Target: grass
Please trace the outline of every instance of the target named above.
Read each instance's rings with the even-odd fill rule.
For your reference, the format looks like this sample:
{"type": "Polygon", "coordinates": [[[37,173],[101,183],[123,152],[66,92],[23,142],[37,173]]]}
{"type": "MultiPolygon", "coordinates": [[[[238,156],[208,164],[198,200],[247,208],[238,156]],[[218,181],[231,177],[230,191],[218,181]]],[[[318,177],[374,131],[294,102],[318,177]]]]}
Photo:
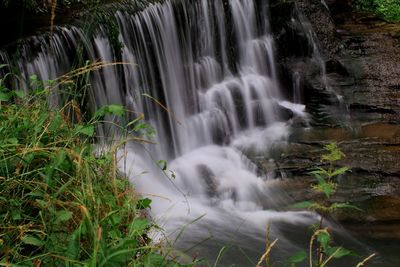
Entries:
{"type": "Polygon", "coordinates": [[[160,245],[154,245],[148,235],[149,231],[157,227],[149,220],[147,211],[152,201],[139,197],[125,177],[121,176],[117,168],[118,159],[116,155],[117,145],[99,153],[96,148],[96,129],[106,115],[121,116],[125,111],[122,106],[112,105],[101,108],[91,119],[84,121],[85,116],[75,100],[70,100],[58,108],[50,107],[49,102],[51,87],[38,86],[29,94],[16,90],[8,90],[0,78],[0,266],[175,266],[182,266],[172,260],[160,245]]]}
{"type": "Polygon", "coordinates": [[[360,10],[372,12],[376,14],[382,18],[390,22],[400,22],[400,1],[396,0],[357,0],[356,3],[356,8],[360,10]]]}

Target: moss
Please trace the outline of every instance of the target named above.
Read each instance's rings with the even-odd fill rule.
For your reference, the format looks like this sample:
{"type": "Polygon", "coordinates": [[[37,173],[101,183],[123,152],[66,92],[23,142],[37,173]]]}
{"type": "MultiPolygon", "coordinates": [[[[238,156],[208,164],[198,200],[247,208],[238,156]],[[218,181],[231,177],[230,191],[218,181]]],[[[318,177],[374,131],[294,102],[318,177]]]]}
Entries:
{"type": "Polygon", "coordinates": [[[396,0],[360,0],[356,1],[356,8],[363,11],[367,11],[372,12],[376,14],[382,18],[390,22],[400,22],[400,1],[396,0]]]}

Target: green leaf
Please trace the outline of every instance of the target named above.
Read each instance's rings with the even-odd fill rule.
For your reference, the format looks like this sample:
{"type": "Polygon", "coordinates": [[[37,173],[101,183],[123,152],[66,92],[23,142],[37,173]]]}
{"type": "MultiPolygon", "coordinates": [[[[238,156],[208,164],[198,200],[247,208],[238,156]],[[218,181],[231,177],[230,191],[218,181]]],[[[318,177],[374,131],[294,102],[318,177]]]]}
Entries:
{"type": "Polygon", "coordinates": [[[57,211],[56,214],[57,220],[56,218],[56,223],[63,222],[65,222],[71,219],[73,214],[72,212],[65,210],[60,210],[62,211],[57,211]]]}
{"type": "Polygon", "coordinates": [[[345,173],[351,169],[348,167],[343,167],[335,170],[333,170],[335,171],[331,173],[331,177],[337,176],[345,173]]]}
{"type": "Polygon", "coordinates": [[[18,143],[18,139],[14,137],[12,138],[6,138],[8,139],[4,140],[4,143],[8,144],[17,145],[18,143]]]}
{"type": "Polygon", "coordinates": [[[23,90],[15,90],[14,93],[17,97],[21,99],[25,98],[26,94],[23,90]]]}
{"type": "Polygon", "coordinates": [[[149,221],[145,219],[136,219],[130,224],[129,228],[129,232],[132,234],[142,235],[145,230],[146,230],[149,225],[149,221]]]}
{"type": "Polygon", "coordinates": [[[122,217],[118,214],[113,214],[110,216],[110,220],[113,226],[116,226],[120,224],[122,220],[122,217]]]}
{"type": "Polygon", "coordinates": [[[52,119],[48,128],[49,131],[53,132],[59,129],[61,125],[62,121],[62,116],[60,114],[56,114],[53,119],[52,119]]]}
{"type": "Polygon", "coordinates": [[[322,176],[327,177],[329,176],[329,172],[328,171],[324,169],[319,167],[320,168],[318,168],[313,171],[309,172],[309,174],[314,175],[312,176],[316,177],[318,176],[322,178],[322,176]]]}
{"type": "Polygon", "coordinates": [[[78,229],[74,231],[69,240],[66,252],[65,251],[66,256],[72,259],[77,259],[79,255],[80,249],[80,226],[78,229]]]}
{"type": "Polygon", "coordinates": [[[21,241],[25,244],[31,245],[35,246],[40,247],[44,245],[44,242],[36,237],[31,235],[27,235],[23,237],[21,241]]]}
{"type": "Polygon", "coordinates": [[[22,218],[21,210],[12,210],[11,212],[11,216],[14,221],[21,220],[22,218]]]}
{"type": "Polygon", "coordinates": [[[45,113],[40,114],[35,124],[34,129],[35,134],[38,134],[43,132],[44,124],[48,118],[49,114],[47,112],[43,112],[45,113]]]}
{"type": "Polygon", "coordinates": [[[155,253],[151,253],[147,255],[146,256],[144,260],[146,262],[146,266],[166,266],[166,261],[165,256],[160,255],[155,253]]]}
{"type": "Polygon", "coordinates": [[[330,208],[333,210],[342,209],[353,209],[358,211],[362,211],[360,212],[364,211],[358,207],[357,206],[346,203],[333,203],[330,208]]]}
{"type": "Polygon", "coordinates": [[[349,255],[352,253],[351,251],[342,247],[330,247],[325,250],[325,252],[326,254],[333,257],[334,258],[338,259],[349,255]]]}
{"type": "Polygon", "coordinates": [[[325,183],[319,183],[318,185],[314,185],[312,188],[316,191],[318,192],[322,192],[327,196],[325,197],[330,198],[333,193],[335,192],[336,185],[335,183],[327,182],[329,183],[323,182],[325,183]]]}
{"type": "Polygon", "coordinates": [[[125,108],[121,105],[117,105],[113,104],[112,105],[108,105],[108,112],[111,114],[118,116],[123,116],[125,112],[124,109],[125,108]]]}
{"type": "Polygon", "coordinates": [[[142,210],[150,207],[150,205],[152,202],[152,200],[148,198],[143,198],[145,199],[140,199],[137,201],[136,208],[140,210],[142,210]]]}
{"type": "Polygon", "coordinates": [[[324,178],[323,178],[318,174],[314,174],[314,175],[317,180],[319,184],[325,184],[326,182],[324,178]]]}
{"type": "Polygon", "coordinates": [[[329,243],[331,239],[331,237],[329,233],[325,230],[318,233],[317,239],[321,246],[324,250],[325,252],[329,247],[329,243]]]}
{"type": "Polygon", "coordinates": [[[39,189],[35,189],[35,190],[27,194],[27,196],[38,197],[44,197],[44,193],[43,191],[39,189]]]}
{"type": "Polygon", "coordinates": [[[312,201],[305,201],[297,203],[296,203],[292,205],[290,205],[291,208],[302,209],[308,209],[316,205],[316,203],[312,201]]]}
{"type": "Polygon", "coordinates": [[[106,114],[105,107],[101,107],[101,108],[97,110],[94,114],[94,118],[97,119],[103,118],[106,114]]]}
{"type": "Polygon", "coordinates": [[[104,117],[105,115],[110,114],[117,116],[122,116],[125,114],[125,110],[123,106],[121,105],[111,104],[113,105],[106,105],[102,107],[95,112],[94,117],[96,119],[100,119],[104,117]]]}
{"type": "Polygon", "coordinates": [[[77,125],[76,127],[76,131],[77,133],[85,135],[91,137],[94,135],[95,129],[93,125],[77,125]]]}
{"type": "Polygon", "coordinates": [[[67,154],[65,150],[63,149],[61,149],[56,155],[56,156],[53,160],[53,165],[56,167],[58,167],[66,162],[67,154]]]}
{"type": "Polygon", "coordinates": [[[345,156],[343,152],[342,153],[335,142],[334,142],[325,146],[324,149],[330,153],[324,155],[321,157],[322,161],[326,161],[330,162],[337,161],[341,159],[345,156]]]}
{"type": "Polygon", "coordinates": [[[167,162],[164,160],[159,160],[157,163],[160,168],[164,171],[168,170],[167,169],[167,162]]]}
{"type": "Polygon", "coordinates": [[[307,257],[307,253],[304,251],[299,251],[288,259],[288,263],[289,263],[291,267],[295,267],[296,265],[297,264],[303,262],[307,257]]]}
{"type": "Polygon", "coordinates": [[[137,132],[138,134],[147,136],[148,137],[152,137],[154,136],[156,132],[154,128],[150,125],[149,124],[140,122],[141,123],[136,123],[133,128],[133,132],[137,132]]]}
{"type": "Polygon", "coordinates": [[[9,101],[10,99],[11,98],[9,93],[1,92],[0,90],[0,101],[9,101]]]}

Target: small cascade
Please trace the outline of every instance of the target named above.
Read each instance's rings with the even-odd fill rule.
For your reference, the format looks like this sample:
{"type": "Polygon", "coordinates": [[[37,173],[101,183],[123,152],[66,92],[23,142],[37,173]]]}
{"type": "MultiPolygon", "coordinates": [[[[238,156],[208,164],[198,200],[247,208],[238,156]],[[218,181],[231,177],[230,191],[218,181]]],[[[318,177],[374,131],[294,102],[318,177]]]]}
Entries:
{"type": "MultiPolygon", "coordinates": [[[[344,100],[342,95],[341,95],[333,89],[329,80],[326,68],[326,64],[321,52],[319,45],[317,36],[310,21],[308,19],[303,13],[299,7],[297,3],[295,3],[295,12],[293,20],[299,30],[306,35],[311,51],[312,56],[312,60],[315,65],[319,67],[321,83],[327,92],[334,98],[333,102],[338,103],[337,107],[330,107],[333,109],[330,113],[334,114],[340,118],[339,121],[344,122],[349,122],[349,109],[344,100]]],[[[329,8],[326,3],[322,0],[321,3],[325,8],[329,10],[329,8]]],[[[294,76],[296,76],[295,72],[293,79],[294,79],[293,83],[297,83],[295,79],[302,79],[294,76]]]]}
{"type": "Polygon", "coordinates": [[[298,4],[295,4],[295,12],[293,20],[296,22],[297,26],[300,30],[302,32],[306,35],[308,42],[312,52],[312,59],[317,66],[318,66],[320,70],[320,74],[321,82],[327,91],[333,92],[328,79],[325,62],[321,54],[316,34],[311,23],[308,19],[303,13],[298,6],[298,4]]]}
{"type": "Polygon", "coordinates": [[[302,99],[301,82],[301,76],[299,72],[295,71],[292,78],[293,83],[292,88],[293,86],[293,103],[302,103],[302,99]]]}
{"type": "MultiPolygon", "coordinates": [[[[43,81],[55,79],[72,69],[78,50],[91,61],[117,62],[131,63],[116,67],[109,67],[93,72],[89,89],[90,109],[94,110],[106,104],[121,104],[132,110],[144,113],[148,123],[155,127],[157,145],[129,143],[126,148],[126,158],[120,167],[130,178],[139,193],[153,199],[151,214],[159,225],[163,227],[172,235],[185,224],[199,220],[189,226],[191,230],[179,239],[179,244],[195,244],[211,235],[217,240],[227,241],[227,235],[238,235],[234,242],[242,246],[255,240],[259,246],[256,254],[263,250],[263,234],[268,223],[280,222],[294,227],[310,225],[316,217],[307,212],[293,212],[275,211],[288,203],[285,193],[277,189],[267,175],[257,175],[257,168],[244,153],[261,153],[265,156],[274,145],[284,142],[289,134],[290,120],[282,114],[289,109],[294,116],[305,116],[301,102],[300,77],[295,77],[293,104],[282,97],[274,56],[274,41],[269,29],[267,5],[264,1],[248,0],[200,0],[196,1],[166,1],[161,4],[152,4],[140,13],[132,13],[122,8],[113,15],[119,27],[119,40],[123,45],[118,55],[104,27],[100,25],[94,37],[88,37],[82,29],[76,26],[58,27],[53,34],[34,36],[21,47],[16,63],[12,63],[10,58],[0,53],[0,63],[15,64],[26,81],[34,73],[43,81]],[[163,170],[155,163],[160,160],[166,160],[169,166],[163,170]],[[246,242],[241,243],[241,236],[245,236],[246,242]],[[241,230],[243,223],[247,228],[241,230]]],[[[329,89],[324,63],[313,40],[315,58],[320,64],[324,82],[329,89]]],[[[281,239],[286,248],[290,247],[291,239],[282,232],[281,239]]],[[[278,235],[279,226],[277,224],[273,234],[278,235]]],[[[134,119],[134,115],[128,115],[128,119],[134,119]]],[[[315,37],[310,30],[310,39],[315,37]]],[[[52,101],[57,102],[57,94],[52,101]]]]}

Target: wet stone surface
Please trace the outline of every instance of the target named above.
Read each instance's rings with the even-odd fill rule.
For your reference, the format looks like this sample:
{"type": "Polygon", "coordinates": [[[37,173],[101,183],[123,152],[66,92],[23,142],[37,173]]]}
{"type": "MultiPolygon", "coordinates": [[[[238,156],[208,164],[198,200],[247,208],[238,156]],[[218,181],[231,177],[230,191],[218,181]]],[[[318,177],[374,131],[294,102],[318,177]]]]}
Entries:
{"type": "MultiPolygon", "coordinates": [[[[313,181],[308,172],[320,164],[319,160],[323,150],[323,145],[335,140],[347,157],[337,165],[352,167],[352,172],[339,179],[339,189],[332,201],[349,201],[362,208],[364,212],[345,212],[335,215],[336,219],[345,224],[347,228],[363,236],[385,239],[400,238],[400,62],[400,24],[387,23],[369,14],[360,14],[351,10],[351,1],[326,0],[329,10],[318,0],[300,0],[296,4],[276,1],[272,6],[272,15],[287,16],[290,22],[272,25],[276,35],[277,47],[287,47],[277,51],[281,74],[286,88],[291,88],[295,72],[300,75],[302,103],[306,104],[306,110],[312,117],[310,130],[293,129],[289,143],[285,148],[280,147],[270,153],[275,160],[254,159],[261,172],[285,173],[280,186],[292,197],[294,202],[319,198],[309,188],[313,181]],[[326,69],[326,84],[321,77],[321,68],[312,51],[309,38],[292,22],[296,16],[296,8],[304,14],[311,26],[318,41],[317,45],[326,69]],[[278,45],[289,43],[293,46],[278,45]]],[[[289,89],[287,95],[293,93],[289,89]]]]}

